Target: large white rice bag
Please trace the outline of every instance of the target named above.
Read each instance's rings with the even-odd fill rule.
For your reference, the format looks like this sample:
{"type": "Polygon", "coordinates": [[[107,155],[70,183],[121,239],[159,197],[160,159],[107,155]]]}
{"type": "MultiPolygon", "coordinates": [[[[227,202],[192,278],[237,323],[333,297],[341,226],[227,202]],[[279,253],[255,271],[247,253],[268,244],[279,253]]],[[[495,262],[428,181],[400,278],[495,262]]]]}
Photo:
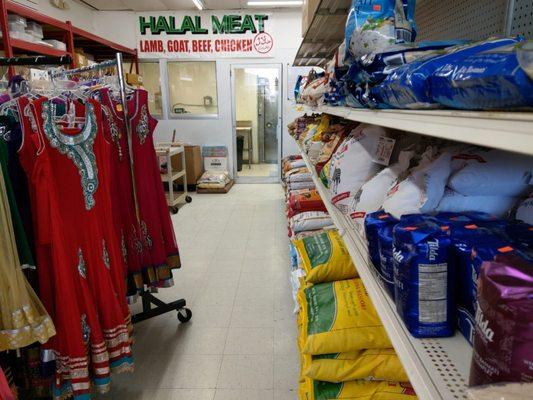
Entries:
{"type": "Polygon", "coordinates": [[[294,234],[304,231],[311,231],[324,228],[333,225],[331,218],[327,212],[317,211],[310,211],[297,214],[289,219],[289,225],[291,229],[294,234]]]}
{"type": "Polygon", "coordinates": [[[517,200],[515,197],[505,196],[464,196],[448,188],[445,192],[436,210],[438,212],[470,212],[474,211],[487,213],[499,217],[506,217],[509,212],[513,207],[517,200]]]}
{"type": "Polygon", "coordinates": [[[383,204],[383,209],[399,220],[403,215],[411,214],[430,213],[435,211],[444,194],[446,183],[451,172],[451,153],[445,152],[440,154],[436,152],[435,148],[429,147],[423,155],[419,164],[411,170],[407,178],[395,185],[389,192],[383,204]]]}
{"type": "Polygon", "coordinates": [[[384,169],[364,184],[352,200],[349,211],[350,217],[358,223],[363,224],[366,214],[379,210],[382,206],[390,189],[396,184],[400,176],[409,168],[410,162],[416,152],[412,151],[401,151],[398,157],[398,162],[384,169]]]}
{"type": "Polygon", "coordinates": [[[533,192],[531,192],[528,198],[522,201],[519,205],[516,214],[516,219],[520,220],[529,224],[533,226],[533,192]]]}
{"type": "Polygon", "coordinates": [[[332,203],[341,210],[344,214],[348,214],[351,200],[365,182],[372,177],[384,167],[373,161],[380,136],[387,136],[387,131],[382,127],[374,125],[362,124],[353,130],[343,143],[339,147],[332,157],[329,173],[330,188],[332,192],[332,203]]]}
{"type": "Polygon", "coordinates": [[[505,196],[516,197],[527,193],[533,183],[533,158],[529,156],[506,152],[501,150],[486,149],[478,148],[477,150],[462,154],[454,155],[454,172],[449,179],[448,187],[463,195],[482,196],[505,196]]]}
{"type": "Polygon", "coordinates": [[[289,182],[287,183],[288,189],[289,191],[303,189],[312,189],[316,188],[316,187],[313,181],[303,181],[299,182],[289,182]]]}

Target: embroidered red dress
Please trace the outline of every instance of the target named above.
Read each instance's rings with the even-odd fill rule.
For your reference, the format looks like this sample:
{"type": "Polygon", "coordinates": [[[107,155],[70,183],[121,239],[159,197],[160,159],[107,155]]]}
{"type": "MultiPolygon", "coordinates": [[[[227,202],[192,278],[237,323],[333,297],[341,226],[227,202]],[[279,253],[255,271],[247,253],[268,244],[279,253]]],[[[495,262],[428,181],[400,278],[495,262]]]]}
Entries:
{"type": "Polygon", "coordinates": [[[144,244],[156,273],[156,278],[159,286],[164,287],[172,286],[173,282],[171,269],[180,267],[179,251],[175,240],[175,236],[165,196],[156,153],[154,147],[153,134],[158,121],[150,115],[148,109],[148,93],[144,90],[137,89],[128,104],[128,111],[131,116],[130,121],[131,125],[134,168],[137,197],[141,220],[140,224],[144,244]]]}
{"type": "Polygon", "coordinates": [[[85,106],[86,123],[82,129],[62,129],[53,122],[54,104],[43,97],[29,105],[20,100],[19,104],[24,121],[24,141],[21,151],[21,160],[29,178],[37,240],[37,254],[41,296],[46,307],[54,308],[50,313],[56,324],[58,333],[50,345],[56,360],[56,378],[53,395],[59,399],[73,394],[75,399],[90,398],[90,380],[99,392],[109,391],[110,367],[122,370],[132,370],[131,345],[128,329],[129,313],[125,299],[125,268],[117,235],[112,222],[109,188],[109,147],[103,136],[101,109],[96,101],[89,100],[85,106]]]}

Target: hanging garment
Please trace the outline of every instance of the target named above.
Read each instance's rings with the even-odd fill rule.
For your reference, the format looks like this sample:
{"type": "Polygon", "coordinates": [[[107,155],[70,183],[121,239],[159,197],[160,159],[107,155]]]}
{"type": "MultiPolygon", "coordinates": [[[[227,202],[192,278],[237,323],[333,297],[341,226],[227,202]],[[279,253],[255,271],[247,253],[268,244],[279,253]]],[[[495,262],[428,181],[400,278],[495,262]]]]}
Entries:
{"type": "Polygon", "coordinates": [[[95,389],[100,392],[108,392],[110,383],[110,367],[118,371],[129,370],[133,368],[128,327],[130,319],[125,297],[125,269],[117,236],[110,216],[108,148],[102,134],[101,108],[97,102],[89,100],[85,106],[85,123],[82,129],[59,128],[53,121],[55,105],[44,97],[30,104],[26,99],[19,99],[19,111],[23,118],[24,143],[20,152],[21,161],[29,178],[32,209],[36,229],[36,247],[41,297],[52,312],[58,331],[57,337],[50,345],[45,358],[56,360],[56,378],[54,384],[54,398],[63,398],[72,394],[76,400],[89,397],[92,376],[95,389]]]}
{"type": "Polygon", "coordinates": [[[19,125],[13,116],[9,115],[5,116],[0,116],[0,162],[2,166],[5,179],[9,179],[12,190],[8,191],[9,200],[13,225],[14,229],[19,258],[23,266],[30,267],[35,265],[32,254],[31,245],[33,241],[33,233],[31,216],[29,204],[29,196],[26,177],[18,159],[17,151],[20,147],[22,140],[22,133],[19,125]]]}
{"type": "Polygon", "coordinates": [[[141,221],[140,225],[144,243],[157,274],[158,286],[164,287],[173,286],[172,269],[181,267],[179,253],[161,179],[157,157],[154,148],[153,134],[158,121],[150,115],[148,109],[148,93],[144,90],[137,89],[128,104],[128,111],[131,115],[130,121],[131,125],[135,183],[141,221]]]}
{"type": "Polygon", "coordinates": [[[123,255],[128,271],[128,295],[133,295],[143,288],[143,284],[152,285],[157,284],[156,274],[150,270],[151,262],[148,255],[144,250],[134,202],[131,168],[126,129],[121,103],[114,101],[111,97],[109,89],[105,88],[99,91],[98,95],[101,103],[104,116],[104,132],[107,142],[111,143],[110,159],[111,169],[111,197],[114,221],[116,229],[120,236],[123,255]]]}
{"type": "Polygon", "coordinates": [[[20,348],[36,342],[44,343],[56,333],[53,322],[24,276],[20,267],[9,206],[7,190],[11,190],[6,184],[3,169],[0,169],[0,228],[1,232],[0,249],[0,351],[20,348]]]}
{"type": "Polygon", "coordinates": [[[0,400],[15,400],[15,397],[12,391],[1,367],[0,368],[0,400]]]}

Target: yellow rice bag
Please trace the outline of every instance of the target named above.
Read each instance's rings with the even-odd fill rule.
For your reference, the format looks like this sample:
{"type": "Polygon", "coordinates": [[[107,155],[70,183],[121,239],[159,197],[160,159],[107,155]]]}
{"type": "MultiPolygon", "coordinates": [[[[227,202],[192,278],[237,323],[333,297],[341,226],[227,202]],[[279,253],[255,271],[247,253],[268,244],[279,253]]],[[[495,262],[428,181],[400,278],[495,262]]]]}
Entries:
{"type": "Polygon", "coordinates": [[[365,349],[377,349],[392,348],[390,341],[360,279],[351,279],[314,285],[304,288],[302,293],[298,297],[301,306],[300,317],[302,325],[301,341],[302,351],[307,354],[314,355],[350,352],[365,349]]]}
{"type": "Polygon", "coordinates": [[[306,274],[305,279],[306,283],[319,283],[335,281],[358,277],[357,271],[348,252],[343,240],[337,230],[331,230],[326,232],[322,232],[293,242],[299,254],[302,263],[302,267],[306,274]]]}
{"type": "Polygon", "coordinates": [[[300,386],[299,390],[300,400],[334,400],[338,399],[343,400],[416,400],[417,398],[415,391],[409,383],[402,383],[379,381],[369,381],[359,380],[341,383],[335,383],[315,381],[308,378],[304,381],[300,381],[300,386]]]}
{"type": "Polygon", "coordinates": [[[328,129],[330,124],[330,119],[329,115],[325,114],[323,114],[320,119],[320,123],[319,124],[316,132],[313,137],[313,141],[322,141],[322,133],[328,129]]]}
{"type": "Polygon", "coordinates": [[[370,380],[377,380],[401,382],[408,382],[409,380],[401,363],[394,350],[395,349],[368,349],[359,351],[342,353],[312,356],[308,356],[305,360],[302,373],[305,376],[314,380],[332,382],[344,382],[361,379],[370,380]]]}

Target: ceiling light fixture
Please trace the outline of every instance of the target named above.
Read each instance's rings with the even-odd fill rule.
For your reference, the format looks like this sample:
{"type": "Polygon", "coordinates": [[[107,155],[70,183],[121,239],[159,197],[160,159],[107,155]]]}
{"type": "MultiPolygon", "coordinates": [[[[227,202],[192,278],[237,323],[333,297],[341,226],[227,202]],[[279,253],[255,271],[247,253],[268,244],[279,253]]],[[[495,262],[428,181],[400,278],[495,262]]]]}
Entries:
{"type": "Polygon", "coordinates": [[[301,0],[287,1],[283,0],[281,1],[248,1],[247,4],[249,6],[271,6],[275,7],[280,6],[301,6],[304,2],[301,0]]]}
{"type": "Polygon", "coordinates": [[[202,0],[192,0],[192,1],[196,7],[200,10],[204,10],[205,8],[205,6],[202,0]]]}

